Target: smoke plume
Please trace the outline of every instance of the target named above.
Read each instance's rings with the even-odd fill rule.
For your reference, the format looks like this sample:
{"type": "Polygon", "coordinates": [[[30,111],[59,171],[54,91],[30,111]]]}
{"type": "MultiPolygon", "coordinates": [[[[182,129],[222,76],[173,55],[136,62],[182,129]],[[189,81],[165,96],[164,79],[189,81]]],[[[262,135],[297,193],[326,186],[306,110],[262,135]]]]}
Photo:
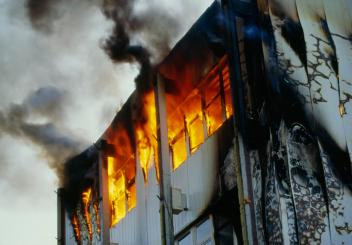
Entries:
{"type": "Polygon", "coordinates": [[[123,1],[104,1],[103,12],[107,18],[113,20],[115,25],[112,34],[103,44],[103,48],[112,60],[117,63],[122,62],[138,62],[141,70],[135,80],[137,91],[141,92],[151,88],[153,76],[153,63],[156,63],[170,51],[170,42],[172,33],[166,30],[171,30],[177,33],[178,23],[172,16],[162,15],[163,11],[157,11],[157,8],[152,7],[142,12],[138,13],[135,9],[136,1],[121,0],[123,1]],[[138,34],[143,36],[143,40],[138,40],[138,34]],[[133,40],[136,44],[133,45],[133,40]]]}
{"type": "MultiPolygon", "coordinates": [[[[140,2],[136,0],[107,0],[99,1],[92,0],[88,3],[98,5],[106,18],[114,22],[114,26],[110,37],[103,41],[101,46],[114,63],[138,63],[140,72],[135,79],[137,91],[150,89],[151,84],[153,64],[156,64],[169,52],[172,39],[179,33],[180,27],[179,16],[168,11],[161,9],[159,5],[153,1],[146,6],[141,6],[140,2]]],[[[34,28],[43,31],[50,30],[53,23],[61,14],[62,10],[61,5],[74,4],[80,4],[83,0],[77,0],[72,3],[64,0],[57,1],[47,0],[28,0],[26,5],[29,18],[34,28]]]]}
{"type": "Polygon", "coordinates": [[[72,138],[72,135],[64,129],[57,123],[57,119],[62,116],[64,103],[66,96],[64,92],[59,90],[54,87],[49,86],[47,87],[42,87],[33,92],[19,104],[13,104],[4,111],[0,111],[0,136],[5,133],[11,136],[28,141],[38,147],[42,156],[45,157],[50,166],[57,174],[61,180],[63,172],[63,164],[67,158],[79,152],[82,142],[72,138]]]}

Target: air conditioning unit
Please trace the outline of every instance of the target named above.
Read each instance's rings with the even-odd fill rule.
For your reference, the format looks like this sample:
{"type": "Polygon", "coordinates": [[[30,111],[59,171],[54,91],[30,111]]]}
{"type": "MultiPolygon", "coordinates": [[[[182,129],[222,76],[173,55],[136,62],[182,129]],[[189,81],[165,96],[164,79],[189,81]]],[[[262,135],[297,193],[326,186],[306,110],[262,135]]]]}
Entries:
{"type": "Polygon", "coordinates": [[[183,211],[187,210],[187,199],[186,194],[182,193],[182,190],[177,188],[172,188],[172,210],[173,214],[177,214],[176,215],[182,212],[183,211]]]}

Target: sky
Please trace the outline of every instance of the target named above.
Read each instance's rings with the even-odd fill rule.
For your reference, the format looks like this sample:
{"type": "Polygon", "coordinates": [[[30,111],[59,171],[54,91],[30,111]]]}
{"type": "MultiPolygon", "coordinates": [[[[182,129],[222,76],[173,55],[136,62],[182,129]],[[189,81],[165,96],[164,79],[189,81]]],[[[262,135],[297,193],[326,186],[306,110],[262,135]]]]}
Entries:
{"type": "MultiPolygon", "coordinates": [[[[57,207],[56,190],[59,184],[57,173],[60,166],[57,160],[67,156],[60,151],[80,151],[96,141],[109,125],[115,114],[134,89],[134,78],[138,73],[138,65],[134,63],[130,64],[114,64],[100,46],[112,31],[113,25],[112,21],[105,18],[100,7],[100,0],[58,0],[49,17],[33,24],[28,15],[27,0],[0,0],[0,218],[0,245],[10,244],[15,245],[45,245],[56,244],[57,207]]],[[[180,0],[176,1],[164,0],[135,0],[135,10],[147,13],[146,9],[151,9],[157,13],[163,13],[144,28],[144,33],[154,33],[158,22],[159,29],[154,38],[165,31],[172,35],[168,43],[171,47],[177,42],[212,1],[208,0],[180,0]],[[163,22],[163,16],[172,16],[171,21],[176,23],[163,22]],[[178,28],[166,28],[169,23],[178,28]]],[[[147,35],[142,34],[134,40],[142,42],[147,35]]]]}

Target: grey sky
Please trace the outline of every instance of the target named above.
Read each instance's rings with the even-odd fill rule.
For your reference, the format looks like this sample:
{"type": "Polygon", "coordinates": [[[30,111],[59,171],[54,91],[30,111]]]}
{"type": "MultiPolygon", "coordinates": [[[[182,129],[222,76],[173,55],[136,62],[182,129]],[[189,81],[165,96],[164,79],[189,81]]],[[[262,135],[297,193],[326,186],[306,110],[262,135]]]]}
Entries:
{"type": "MultiPolygon", "coordinates": [[[[94,142],[103,132],[109,124],[118,108],[134,89],[133,81],[138,68],[135,64],[114,65],[100,47],[101,40],[108,36],[113,24],[106,20],[99,8],[99,1],[89,0],[61,1],[50,27],[50,31],[42,31],[34,30],[28,19],[24,0],[0,0],[0,110],[5,112],[15,104],[28,104],[28,97],[40,88],[52,87],[65,94],[59,113],[54,116],[50,113],[32,113],[26,118],[27,122],[35,124],[52,123],[58,131],[78,142],[82,142],[81,149],[94,142]]],[[[0,131],[0,244],[23,245],[21,244],[46,245],[56,243],[56,196],[54,192],[57,188],[58,180],[53,170],[49,166],[41,148],[26,137],[16,137],[0,131]]],[[[183,0],[175,1],[139,0],[137,8],[141,11],[146,8],[156,8],[179,19],[180,30],[171,41],[175,43],[212,1],[201,1],[183,0]]]]}

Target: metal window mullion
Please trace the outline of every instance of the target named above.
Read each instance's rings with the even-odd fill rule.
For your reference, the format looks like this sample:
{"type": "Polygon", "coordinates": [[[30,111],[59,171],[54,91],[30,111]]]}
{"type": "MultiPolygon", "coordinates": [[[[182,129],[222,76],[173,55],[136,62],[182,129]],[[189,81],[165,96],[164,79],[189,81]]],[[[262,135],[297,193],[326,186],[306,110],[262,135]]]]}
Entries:
{"type": "Polygon", "coordinates": [[[154,85],[154,89],[156,96],[156,110],[157,114],[158,136],[159,142],[158,146],[160,178],[159,192],[160,204],[160,211],[161,245],[174,245],[174,238],[173,217],[170,213],[169,207],[172,207],[171,182],[171,175],[170,156],[168,135],[167,114],[166,103],[165,82],[159,73],[157,79],[154,85]]]}
{"type": "Polygon", "coordinates": [[[191,154],[190,137],[188,130],[186,117],[185,114],[183,118],[184,126],[185,130],[184,131],[186,144],[186,148],[187,156],[185,161],[189,158],[191,154]]]}
{"type": "Polygon", "coordinates": [[[100,239],[104,245],[106,244],[110,244],[110,226],[111,220],[110,222],[111,213],[109,201],[108,177],[108,166],[107,160],[104,153],[102,149],[99,152],[99,178],[100,188],[99,192],[101,203],[100,215],[101,221],[100,220],[101,228],[101,235],[100,239]]]}
{"type": "Polygon", "coordinates": [[[226,119],[226,106],[225,97],[224,86],[224,82],[222,74],[222,70],[221,67],[219,67],[218,72],[219,80],[220,84],[219,88],[220,87],[221,102],[222,106],[222,113],[223,121],[227,120],[226,119]]]}
{"type": "Polygon", "coordinates": [[[246,117],[246,112],[244,84],[241,75],[240,53],[238,43],[237,23],[235,13],[235,2],[232,0],[223,0],[222,5],[227,21],[227,29],[228,33],[227,41],[227,45],[229,57],[229,69],[230,83],[232,95],[234,130],[235,134],[234,147],[234,156],[236,160],[237,183],[238,189],[238,195],[240,207],[243,242],[245,245],[254,244],[258,244],[255,220],[255,211],[252,203],[245,200],[251,200],[252,194],[252,185],[250,181],[251,174],[249,168],[249,159],[247,146],[246,117]]]}
{"type": "Polygon", "coordinates": [[[202,121],[203,125],[204,139],[205,142],[206,138],[208,138],[209,134],[208,136],[207,121],[206,109],[207,107],[206,108],[205,93],[203,87],[200,91],[201,99],[201,108],[203,117],[202,121]]]}

